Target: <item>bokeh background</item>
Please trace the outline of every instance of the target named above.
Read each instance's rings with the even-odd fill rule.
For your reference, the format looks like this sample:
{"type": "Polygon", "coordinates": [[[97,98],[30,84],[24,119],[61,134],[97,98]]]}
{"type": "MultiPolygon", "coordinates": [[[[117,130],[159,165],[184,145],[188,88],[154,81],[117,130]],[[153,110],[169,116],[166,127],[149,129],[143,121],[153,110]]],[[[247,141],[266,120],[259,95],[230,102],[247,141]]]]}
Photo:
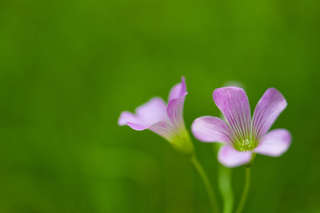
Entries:
{"type": "MultiPolygon", "coordinates": [[[[118,127],[117,120],[122,110],[131,110],[155,96],[166,98],[171,87],[185,75],[189,92],[185,105],[185,123],[189,127],[194,119],[202,115],[220,115],[211,98],[212,90],[231,81],[240,82],[246,89],[253,108],[267,87],[276,87],[286,96],[289,105],[272,128],[283,127],[289,129],[294,137],[290,151],[280,158],[258,156],[253,168],[252,185],[245,213],[289,212],[294,213],[320,213],[320,150],[319,129],[320,9],[320,2],[316,0],[260,0],[229,1],[209,0],[92,0],[45,1],[35,0],[1,0],[0,5],[0,172],[0,213],[52,213],[87,212],[96,213],[149,212],[174,213],[209,212],[210,208],[203,185],[190,164],[172,149],[166,141],[151,132],[136,132],[126,127],[118,127]]],[[[217,160],[211,144],[204,144],[194,140],[198,156],[216,187],[217,160]]],[[[243,185],[243,168],[232,169],[235,200],[237,204],[243,185]]]]}

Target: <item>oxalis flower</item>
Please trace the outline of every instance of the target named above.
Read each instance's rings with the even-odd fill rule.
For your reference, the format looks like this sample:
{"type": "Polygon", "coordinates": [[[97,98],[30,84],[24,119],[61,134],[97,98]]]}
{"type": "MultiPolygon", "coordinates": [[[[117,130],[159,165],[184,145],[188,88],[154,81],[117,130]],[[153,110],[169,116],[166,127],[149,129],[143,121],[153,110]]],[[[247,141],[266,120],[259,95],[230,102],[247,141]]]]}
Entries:
{"type": "Polygon", "coordinates": [[[216,89],[213,93],[213,99],[217,106],[224,115],[225,121],[217,117],[205,116],[198,118],[192,123],[192,131],[196,138],[204,142],[219,142],[224,144],[218,154],[218,160],[224,165],[228,167],[234,167],[249,163],[254,153],[257,153],[274,157],[279,156],[287,150],[291,142],[291,135],[286,129],[277,129],[267,132],[281,112],[286,108],[287,104],[286,100],[280,92],[273,88],[268,88],[256,106],[252,119],[251,118],[250,107],[247,95],[242,88],[234,87],[225,87],[216,89]]]}
{"type": "Polygon", "coordinates": [[[181,83],[176,84],[170,91],[169,96],[168,104],[161,98],[157,97],[153,98],[149,101],[136,109],[135,114],[126,111],[121,113],[118,123],[120,126],[127,125],[133,129],[138,131],[147,130],[147,129],[152,131],[168,140],[176,149],[186,154],[193,154],[193,146],[185,127],[183,117],[183,110],[185,98],[187,94],[186,85],[184,77],[182,77],[181,83]]]}

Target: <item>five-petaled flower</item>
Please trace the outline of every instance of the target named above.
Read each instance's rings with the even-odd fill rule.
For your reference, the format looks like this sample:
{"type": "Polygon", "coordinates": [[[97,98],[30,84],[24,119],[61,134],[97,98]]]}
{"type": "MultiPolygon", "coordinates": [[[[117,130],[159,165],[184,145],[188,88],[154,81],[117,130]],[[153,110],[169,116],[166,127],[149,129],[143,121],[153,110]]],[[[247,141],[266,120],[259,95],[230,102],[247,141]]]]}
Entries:
{"type": "Polygon", "coordinates": [[[234,167],[249,163],[252,157],[253,153],[257,153],[270,156],[279,156],[285,152],[289,147],[291,142],[291,135],[286,129],[276,129],[269,132],[268,131],[280,113],[286,108],[287,104],[286,100],[280,92],[273,88],[268,88],[256,106],[252,119],[251,120],[250,105],[246,93],[242,88],[234,87],[224,87],[216,89],[213,93],[213,99],[217,106],[224,115],[225,121],[217,117],[205,116],[198,118],[192,123],[192,131],[196,138],[204,142],[220,142],[224,144],[218,154],[218,160],[224,165],[228,167],[234,167]]]}
{"type": "Polygon", "coordinates": [[[153,98],[149,101],[136,109],[135,114],[126,111],[121,113],[118,123],[120,126],[127,125],[133,129],[139,131],[148,129],[163,137],[169,141],[176,149],[188,155],[193,153],[193,145],[186,130],[184,123],[183,114],[183,110],[185,98],[187,94],[186,86],[184,77],[182,77],[182,81],[174,86],[169,93],[169,97],[168,104],[165,103],[162,98],[157,97],[153,98]]]}

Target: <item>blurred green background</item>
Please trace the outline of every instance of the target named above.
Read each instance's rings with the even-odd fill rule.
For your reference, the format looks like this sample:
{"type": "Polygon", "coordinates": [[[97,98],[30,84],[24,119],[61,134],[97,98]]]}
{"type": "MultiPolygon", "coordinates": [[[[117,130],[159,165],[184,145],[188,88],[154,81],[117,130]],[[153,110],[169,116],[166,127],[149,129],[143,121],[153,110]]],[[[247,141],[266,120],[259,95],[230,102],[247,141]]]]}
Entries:
{"type": "MultiPolygon", "coordinates": [[[[209,203],[202,183],[190,164],[172,149],[166,141],[151,132],[136,132],[126,127],[118,127],[117,120],[122,110],[132,110],[154,96],[167,97],[169,90],[184,74],[189,92],[185,105],[185,123],[189,127],[194,119],[203,115],[220,115],[211,97],[213,89],[231,81],[241,82],[246,89],[253,108],[267,87],[276,87],[286,96],[289,105],[272,128],[282,127],[289,129],[294,137],[290,151],[280,158],[258,156],[253,170],[252,185],[245,213],[292,212],[320,213],[320,154],[319,127],[320,9],[320,2],[316,0],[246,0],[242,1],[196,0],[92,0],[45,1],[35,0],[1,0],[0,5],[0,136],[1,140],[0,157],[0,212],[11,213],[91,212],[95,213],[150,212],[173,213],[210,212],[209,203]]],[[[194,141],[199,158],[216,186],[216,156],[212,151],[212,145],[194,141]]],[[[243,185],[243,168],[233,169],[233,185],[237,204],[243,185]]]]}

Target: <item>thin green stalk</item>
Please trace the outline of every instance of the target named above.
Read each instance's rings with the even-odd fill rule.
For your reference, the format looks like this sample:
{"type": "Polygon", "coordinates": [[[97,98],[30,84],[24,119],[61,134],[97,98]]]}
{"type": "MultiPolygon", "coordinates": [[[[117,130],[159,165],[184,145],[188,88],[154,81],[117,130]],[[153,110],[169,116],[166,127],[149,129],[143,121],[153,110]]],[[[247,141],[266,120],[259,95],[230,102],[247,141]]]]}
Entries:
{"type": "Polygon", "coordinates": [[[218,181],[219,189],[223,199],[223,213],[232,213],[233,211],[233,206],[234,200],[232,186],[232,180],[231,175],[232,177],[232,172],[230,168],[225,167],[221,165],[219,165],[219,172],[218,181]]]}
{"type": "Polygon", "coordinates": [[[250,174],[251,172],[250,167],[246,167],[245,170],[246,177],[245,178],[245,183],[244,190],[242,194],[241,200],[240,202],[237,210],[236,213],[241,213],[245,205],[245,204],[248,194],[250,186],[250,174]]]}
{"type": "Polygon", "coordinates": [[[207,191],[210,203],[211,206],[214,213],[218,213],[219,211],[218,205],[215,193],[214,194],[213,188],[208,178],[208,177],[203,168],[197,159],[195,155],[193,155],[191,159],[191,161],[201,178],[207,191]]]}
{"type": "MultiPolygon", "coordinates": [[[[219,163],[218,166],[218,185],[223,201],[223,213],[232,213],[233,211],[234,197],[232,187],[232,171],[231,169],[226,167],[219,163]]],[[[215,157],[218,153],[218,151],[221,147],[221,145],[217,143],[213,145],[213,152],[215,153],[214,155],[215,157]]]]}

